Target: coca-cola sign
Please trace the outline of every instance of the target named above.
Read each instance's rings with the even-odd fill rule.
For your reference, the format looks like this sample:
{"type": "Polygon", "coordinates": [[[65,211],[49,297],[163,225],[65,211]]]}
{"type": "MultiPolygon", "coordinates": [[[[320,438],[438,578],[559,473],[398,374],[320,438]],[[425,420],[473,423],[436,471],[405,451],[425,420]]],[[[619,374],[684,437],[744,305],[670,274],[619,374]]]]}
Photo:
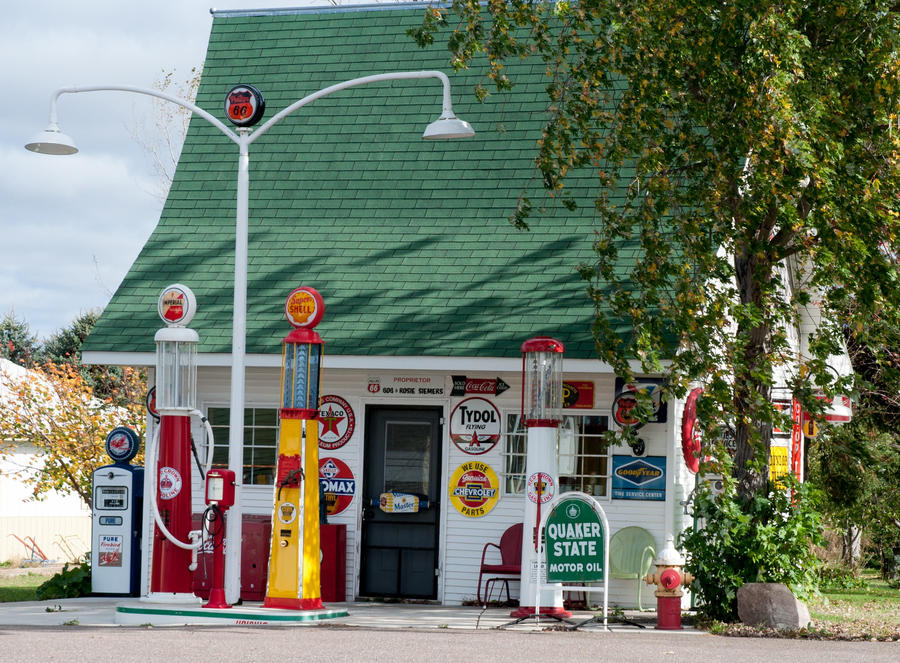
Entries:
{"type": "Polygon", "coordinates": [[[500,439],[501,427],[501,418],[498,409],[489,401],[480,397],[471,397],[461,401],[453,408],[450,419],[450,436],[455,445],[466,454],[475,455],[483,454],[491,450],[500,439]]]}
{"type": "Polygon", "coordinates": [[[453,384],[451,396],[463,396],[466,394],[479,394],[500,395],[509,389],[509,385],[504,382],[501,378],[470,378],[464,375],[453,375],[452,380],[453,384]]]}

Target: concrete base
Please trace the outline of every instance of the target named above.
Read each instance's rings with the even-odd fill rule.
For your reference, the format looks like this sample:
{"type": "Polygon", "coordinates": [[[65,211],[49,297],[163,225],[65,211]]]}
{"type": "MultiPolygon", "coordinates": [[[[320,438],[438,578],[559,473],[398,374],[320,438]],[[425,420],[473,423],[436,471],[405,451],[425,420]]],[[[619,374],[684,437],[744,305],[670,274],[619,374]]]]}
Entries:
{"type": "Polygon", "coordinates": [[[306,623],[347,616],[349,612],[345,609],[297,610],[277,610],[258,607],[248,607],[238,606],[226,609],[212,609],[196,608],[178,605],[159,605],[151,606],[145,603],[130,603],[116,605],[115,623],[126,625],[227,625],[288,625],[306,623]]]}

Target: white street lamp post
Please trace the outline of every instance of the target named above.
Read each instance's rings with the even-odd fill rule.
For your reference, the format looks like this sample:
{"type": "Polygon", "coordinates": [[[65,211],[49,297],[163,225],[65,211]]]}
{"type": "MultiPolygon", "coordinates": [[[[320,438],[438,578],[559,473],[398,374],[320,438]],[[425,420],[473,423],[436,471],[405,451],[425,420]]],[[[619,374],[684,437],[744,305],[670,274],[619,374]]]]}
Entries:
{"type": "MultiPolygon", "coordinates": [[[[322,89],[306,96],[280,111],[254,131],[248,128],[232,129],[211,114],[190,102],[159,91],[131,86],[97,86],[61,88],[54,93],[51,102],[49,127],[25,144],[26,149],[43,154],[68,155],[78,151],[72,139],[59,130],[57,115],[57,101],[62,94],[108,91],[129,92],[160,98],[185,108],[208,121],[237,145],[239,150],[237,186],[231,383],[230,394],[229,468],[239,478],[243,476],[243,442],[245,387],[246,319],[249,206],[249,146],[274,125],[309,103],[338,91],[366,84],[395,80],[437,78],[443,85],[442,111],[439,118],[426,127],[422,139],[434,140],[474,137],[474,132],[468,123],[457,118],[452,109],[449,78],[442,71],[420,71],[384,73],[352,79],[322,89]]],[[[241,485],[239,479],[234,504],[229,515],[226,532],[226,601],[233,604],[239,599],[242,525],[241,485]]]]}

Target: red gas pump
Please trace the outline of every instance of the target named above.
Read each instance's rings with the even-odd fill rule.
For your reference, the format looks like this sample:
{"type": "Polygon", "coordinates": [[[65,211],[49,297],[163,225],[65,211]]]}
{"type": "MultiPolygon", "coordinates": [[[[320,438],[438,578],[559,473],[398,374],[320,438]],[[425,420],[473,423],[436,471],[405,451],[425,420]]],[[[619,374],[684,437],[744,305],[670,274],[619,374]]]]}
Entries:
{"type": "Polygon", "coordinates": [[[203,520],[204,535],[212,541],[213,556],[212,563],[212,577],[209,601],[202,607],[223,609],[232,607],[226,602],[224,584],[224,550],[225,512],[234,504],[235,490],[235,472],[224,469],[210,469],[206,477],[205,501],[208,507],[204,513],[203,520]]]}

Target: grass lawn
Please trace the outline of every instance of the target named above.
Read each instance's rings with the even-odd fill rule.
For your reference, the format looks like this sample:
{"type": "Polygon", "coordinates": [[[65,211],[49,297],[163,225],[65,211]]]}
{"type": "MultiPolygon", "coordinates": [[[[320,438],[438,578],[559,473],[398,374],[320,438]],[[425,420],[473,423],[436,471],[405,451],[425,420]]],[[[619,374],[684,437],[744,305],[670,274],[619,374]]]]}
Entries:
{"type": "Polygon", "coordinates": [[[0,602],[29,601],[37,600],[35,594],[38,587],[49,579],[49,576],[42,574],[29,573],[22,575],[17,575],[0,577],[0,602]]]}
{"type": "Polygon", "coordinates": [[[889,588],[888,584],[875,576],[865,576],[865,587],[849,589],[824,589],[821,596],[808,602],[809,613],[818,629],[838,634],[876,637],[880,639],[900,639],[900,589],[889,588]]]}

